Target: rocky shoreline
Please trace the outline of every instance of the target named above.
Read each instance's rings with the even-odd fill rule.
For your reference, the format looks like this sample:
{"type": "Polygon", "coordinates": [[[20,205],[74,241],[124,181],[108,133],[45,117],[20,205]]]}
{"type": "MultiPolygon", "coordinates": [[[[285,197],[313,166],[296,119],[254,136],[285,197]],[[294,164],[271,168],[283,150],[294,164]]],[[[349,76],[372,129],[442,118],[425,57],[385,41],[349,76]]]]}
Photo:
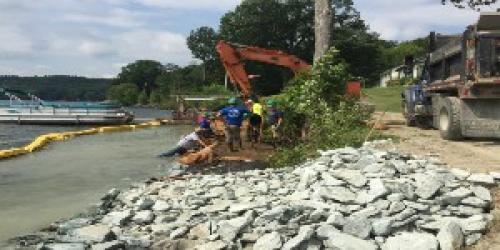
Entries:
{"type": "MultiPolygon", "coordinates": [[[[390,151],[379,151],[372,146],[380,142],[371,142],[359,149],[345,148],[321,152],[321,157],[295,167],[276,169],[254,169],[245,171],[210,174],[189,174],[177,179],[153,180],[131,186],[128,190],[110,190],[98,205],[87,214],[68,220],[57,222],[39,233],[14,239],[15,246],[22,249],[51,249],[55,250],[86,249],[337,249],[444,249],[456,249],[476,243],[486,231],[491,220],[492,199],[489,189],[500,184],[500,173],[472,174],[464,170],[448,168],[432,157],[422,158],[390,151]]],[[[186,174],[180,168],[173,175],[186,174]]]]}

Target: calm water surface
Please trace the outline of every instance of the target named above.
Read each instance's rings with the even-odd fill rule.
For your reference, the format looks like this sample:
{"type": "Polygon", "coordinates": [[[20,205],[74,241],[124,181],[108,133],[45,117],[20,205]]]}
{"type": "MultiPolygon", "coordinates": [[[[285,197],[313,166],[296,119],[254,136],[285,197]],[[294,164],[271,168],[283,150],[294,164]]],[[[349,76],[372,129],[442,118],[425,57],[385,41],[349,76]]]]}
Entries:
{"type": "MultiPolygon", "coordinates": [[[[155,158],[155,155],[174,145],[181,135],[188,133],[192,128],[188,126],[175,126],[139,130],[132,132],[104,134],[81,137],[71,140],[52,144],[43,150],[39,152],[8,160],[0,161],[0,244],[12,237],[32,232],[58,219],[71,217],[83,211],[91,205],[98,202],[100,197],[108,190],[114,187],[123,188],[128,186],[135,181],[139,181],[166,173],[172,161],[155,158]]],[[[20,128],[11,128],[17,132],[20,128]]],[[[33,131],[39,131],[34,126],[33,131]]]]}

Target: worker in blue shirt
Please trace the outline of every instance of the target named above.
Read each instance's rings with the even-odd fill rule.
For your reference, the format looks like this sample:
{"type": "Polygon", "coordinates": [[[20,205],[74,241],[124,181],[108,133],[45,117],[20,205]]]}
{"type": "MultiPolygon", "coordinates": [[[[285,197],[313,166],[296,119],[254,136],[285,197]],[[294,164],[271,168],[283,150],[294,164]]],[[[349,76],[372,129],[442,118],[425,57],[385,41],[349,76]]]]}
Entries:
{"type": "Polygon", "coordinates": [[[230,105],[224,108],[219,111],[219,116],[222,116],[225,122],[225,130],[226,142],[229,147],[230,151],[236,151],[234,148],[234,144],[237,142],[242,150],[242,142],[240,132],[241,134],[241,128],[244,118],[250,113],[249,110],[241,106],[237,106],[237,99],[233,97],[228,100],[228,104],[230,105]]]}

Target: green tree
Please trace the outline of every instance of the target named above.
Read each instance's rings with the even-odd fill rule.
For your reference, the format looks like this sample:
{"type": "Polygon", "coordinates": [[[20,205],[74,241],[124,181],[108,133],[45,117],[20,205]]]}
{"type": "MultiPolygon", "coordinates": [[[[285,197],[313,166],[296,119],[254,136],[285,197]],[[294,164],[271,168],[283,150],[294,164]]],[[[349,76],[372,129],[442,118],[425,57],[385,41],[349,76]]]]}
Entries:
{"type": "Polygon", "coordinates": [[[388,66],[385,55],[386,48],[390,48],[394,46],[393,43],[379,39],[378,33],[370,33],[362,29],[355,29],[339,27],[335,30],[336,38],[332,44],[339,50],[338,56],[344,59],[349,65],[349,71],[351,75],[362,79],[368,87],[373,83],[377,83],[381,73],[388,68],[388,66]]]}
{"type": "Polygon", "coordinates": [[[392,67],[403,64],[406,56],[411,55],[416,58],[420,58],[425,56],[427,52],[428,39],[421,38],[415,40],[402,42],[392,47],[386,48],[384,51],[384,56],[388,66],[392,67]]]}
{"type": "Polygon", "coordinates": [[[139,90],[137,86],[135,84],[131,83],[123,83],[121,84],[113,85],[108,89],[107,94],[107,99],[109,100],[116,101],[123,105],[128,106],[135,105],[137,102],[139,94],[139,90]]]}
{"type": "Polygon", "coordinates": [[[163,96],[161,92],[154,90],[150,95],[149,104],[152,105],[159,105],[161,104],[163,99],[167,99],[169,97],[167,96],[163,96]]]}
{"type": "Polygon", "coordinates": [[[146,94],[149,98],[150,91],[155,88],[156,78],[161,75],[164,70],[164,66],[159,62],[151,60],[138,60],[133,63],[126,65],[128,66],[123,67],[117,78],[115,82],[120,83],[126,82],[135,84],[141,91],[146,90],[146,94]]]}
{"type": "MultiPolygon", "coordinates": [[[[105,94],[112,81],[111,79],[88,78],[84,77],[62,75],[34,76],[27,77],[14,75],[12,76],[0,76],[0,88],[2,87],[7,89],[28,92],[37,96],[44,100],[51,101],[101,101],[106,98],[105,94]]],[[[15,93],[21,97],[26,98],[20,93],[15,93]]],[[[1,94],[0,99],[4,98],[1,94]]]]}
{"type": "Polygon", "coordinates": [[[185,93],[196,92],[204,86],[204,70],[203,66],[199,65],[189,65],[182,68],[178,71],[179,82],[177,84],[178,90],[177,88],[178,93],[185,93]]]}
{"type": "Polygon", "coordinates": [[[225,72],[219,60],[219,56],[215,49],[215,47],[220,37],[219,35],[213,28],[204,26],[199,28],[192,31],[191,32],[187,39],[187,44],[192,53],[195,58],[200,59],[203,63],[202,68],[203,66],[204,83],[207,84],[213,82],[222,82],[225,75],[225,72]]]}
{"type": "Polygon", "coordinates": [[[141,105],[147,105],[149,100],[145,90],[141,91],[137,98],[137,103],[141,105]]]}
{"type": "Polygon", "coordinates": [[[219,35],[213,28],[204,26],[194,30],[190,32],[190,34],[187,39],[187,43],[188,47],[191,51],[194,57],[199,59],[204,62],[212,61],[218,59],[218,56],[215,51],[215,47],[219,39],[219,35]]]}

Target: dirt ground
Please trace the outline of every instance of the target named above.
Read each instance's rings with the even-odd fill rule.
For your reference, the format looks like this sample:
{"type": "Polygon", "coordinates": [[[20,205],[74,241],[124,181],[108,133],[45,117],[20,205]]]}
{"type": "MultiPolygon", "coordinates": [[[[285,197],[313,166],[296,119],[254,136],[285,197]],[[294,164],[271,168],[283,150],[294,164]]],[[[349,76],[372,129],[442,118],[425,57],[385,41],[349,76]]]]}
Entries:
{"type": "Polygon", "coordinates": [[[274,149],[271,145],[262,143],[257,143],[253,144],[247,140],[248,123],[245,121],[241,129],[242,149],[235,145],[236,152],[231,152],[228,147],[225,143],[224,138],[224,125],[220,120],[216,120],[214,123],[215,130],[214,131],[217,136],[218,134],[218,145],[215,150],[215,154],[224,159],[231,160],[237,160],[250,161],[248,160],[257,161],[265,161],[268,157],[274,153],[274,149]]]}
{"type": "Polygon", "coordinates": [[[242,147],[235,145],[235,151],[231,151],[225,142],[224,133],[224,127],[222,123],[216,120],[214,128],[215,138],[212,138],[205,141],[206,143],[215,144],[212,151],[207,151],[203,154],[203,150],[187,155],[177,160],[182,164],[190,165],[187,169],[188,172],[192,174],[221,174],[229,172],[235,172],[256,169],[263,169],[267,167],[267,160],[275,151],[272,145],[264,143],[251,143],[247,138],[247,124],[245,123],[241,130],[242,147]],[[212,162],[207,162],[209,158],[208,152],[212,152],[212,162]]]}
{"type": "Polygon", "coordinates": [[[389,129],[385,133],[397,136],[399,141],[393,144],[399,150],[406,153],[410,153],[418,155],[438,155],[443,162],[453,167],[468,170],[472,172],[500,172],[500,140],[479,140],[449,141],[441,139],[439,131],[435,130],[427,130],[399,125],[403,123],[402,115],[398,114],[391,113],[384,115],[390,124],[399,124],[397,125],[388,125],[389,129]]]}
{"type": "MultiPolygon", "coordinates": [[[[448,141],[441,139],[439,131],[435,130],[426,130],[404,126],[404,121],[402,115],[394,113],[386,113],[383,119],[388,125],[388,130],[384,132],[390,135],[394,135],[398,137],[391,145],[384,146],[387,148],[395,148],[402,152],[409,153],[416,155],[438,155],[442,162],[453,168],[459,168],[473,172],[500,172],[500,140],[478,140],[448,141]]],[[[468,249],[481,250],[500,249],[500,188],[496,188],[492,192],[494,199],[494,206],[491,212],[494,217],[494,221],[487,235],[476,244],[468,249]]]]}

